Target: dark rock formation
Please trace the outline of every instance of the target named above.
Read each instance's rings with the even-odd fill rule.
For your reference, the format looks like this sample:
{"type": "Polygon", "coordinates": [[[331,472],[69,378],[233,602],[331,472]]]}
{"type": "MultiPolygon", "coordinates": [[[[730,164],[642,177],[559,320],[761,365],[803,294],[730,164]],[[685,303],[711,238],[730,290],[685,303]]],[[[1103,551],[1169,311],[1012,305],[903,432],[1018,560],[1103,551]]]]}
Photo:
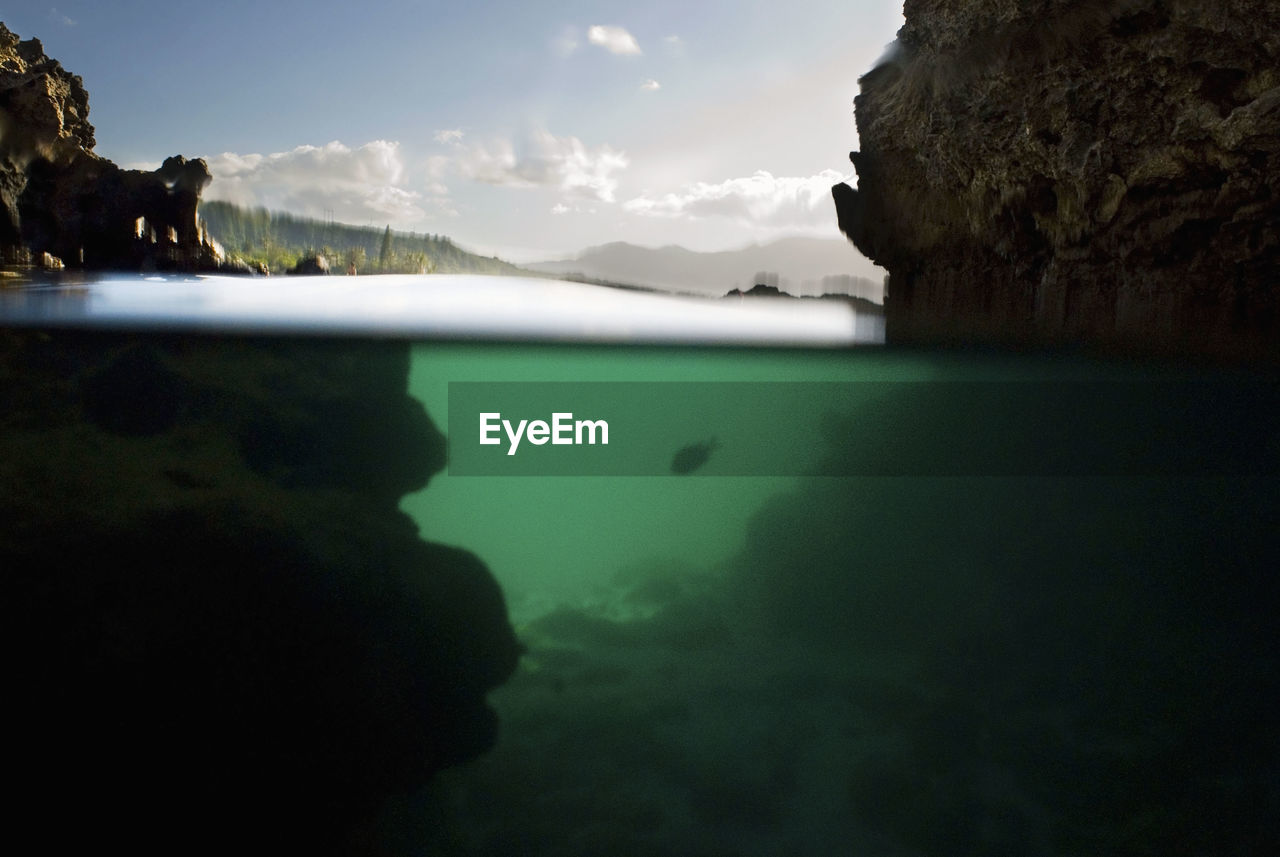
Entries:
{"type": "Polygon", "coordinates": [[[142,853],[330,853],[343,851],[350,832],[388,795],[422,786],[437,770],[481,754],[495,739],[496,719],[484,697],[515,669],[517,646],[498,587],[480,561],[462,550],[421,542],[414,523],[397,508],[400,496],[423,486],[444,464],[444,439],[405,389],[409,360],[405,344],[226,339],[0,331],[0,567],[3,571],[8,776],[18,788],[10,813],[52,850],[72,851],[116,841],[142,853]]]}
{"type": "MultiPolygon", "coordinates": [[[[725,294],[724,299],[735,298],[742,299],[746,298],[783,299],[801,300],[838,301],[846,303],[854,309],[859,315],[883,317],[883,305],[862,297],[837,293],[826,293],[816,297],[793,295],[776,287],[765,284],[756,284],[746,292],[736,287],[725,294]]],[[[846,190],[847,186],[839,185],[846,190]]]]}
{"type": "Polygon", "coordinates": [[[1226,354],[1276,353],[1278,311],[1274,280],[1280,264],[1280,6],[1270,0],[1104,0],[1015,3],[1010,0],[906,0],[905,25],[886,59],[863,77],[855,107],[861,150],[850,155],[858,173],[858,189],[834,188],[840,226],[864,254],[891,271],[886,317],[890,340],[1055,342],[1078,341],[1226,354]]]}
{"type": "Polygon", "coordinates": [[[122,169],[93,153],[94,131],[88,120],[88,98],[82,80],[45,55],[38,39],[21,40],[0,22],[0,263],[29,264],[47,252],[67,266],[100,269],[220,270],[225,264],[220,252],[201,229],[195,213],[200,194],[211,178],[204,160],[173,156],[154,172],[122,169]]]}
{"type": "Polygon", "coordinates": [[[326,275],[330,273],[330,265],[328,259],[323,255],[318,254],[301,258],[294,267],[286,273],[293,275],[326,275]]]}
{"type": "Polygon", "coordinates": [[[789,298],[796,297],[789,293],[781,291],[778,287],[762,284],[757,284],[748,290],[744,291],[737,288],[733,289],[726,293],[725,297],[778,297],[789,298]]]}
{"type": "Polygon", "coordinates": [[[793,495],[779,497],[752,519],[743,556],[734,563],[745,603],[758,605],[764,624],[804,643],[805,658],[817,660],[824,649],[843,654],[859,675],[882,654],[890,658],[876,685],[859,689],[851,719],[866,734],[892,734],[865,757],[847,761],[847,799],[857,819],[847,827],[878,832],[876,853],[932,855],[1257,854],[1274,852],[1280,744],[1271,725],[1280,711],[1280,661],[1272,621],[1280,599],[1274,568],[1280,554],[1273,479],[980,479],[812,479],[793,495]]]}

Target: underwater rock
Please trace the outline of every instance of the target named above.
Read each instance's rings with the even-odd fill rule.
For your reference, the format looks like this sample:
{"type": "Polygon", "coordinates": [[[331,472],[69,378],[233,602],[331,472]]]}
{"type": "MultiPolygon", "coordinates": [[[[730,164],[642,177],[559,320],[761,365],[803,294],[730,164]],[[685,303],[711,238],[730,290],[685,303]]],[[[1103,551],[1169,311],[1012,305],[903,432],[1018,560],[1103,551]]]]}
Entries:
{"type": "Polygon", "coordinates": [[[891,341],[1040,343],[1089,342],[1129,349],[1276,356],[1278,311],[1274,279],[1280,256],[1280,6],[1270,0],[1238,0],[1209,4],[1184,0],[1098,0],[1015,5],[1001,0],[908,0],[900,37],[877,66],[861,78],[855,113],[861,150],[851,154],[859,187],[837,186],[833,192],[840,227],[865,255],[891,271],[885,305],[887,335],[891,341]]]}
{"type": "Polygon", "coordinates": [[[57,61],[46,56],[38,39],[21,40],[0,22],[0,263],[29,264],[48,255],[68,266],[94,269],[233,270],[198,224],[197,208],[201,193],[211,178],[204,160],[170,156],[156,171],[125,170],[93,153],[94,130],[88,119],[88,96],[81,78],[66,71],[57,61]]]}
{"type": "Polygon", "coordinates": [[[423,542],[397,502],[444,466],[444,438],[406,391],[409,348],[404,344],[0,331],[0,568],[4,568],[5,673],[11,725],[10,775],[24,785],[14,810],[59,851],[116,839],[145,854],[191,841],[197,851],[274,850],[280,853],[329,853],[389,795],[423,786],[439,769],[473,758],[493,745],[498,723],[484,696],[512,673],[519,653],[500,589],[482,563],[466,551],[423,542]]]}
{"type": "Polygon", "coordinates": [[[1280,706],[1280,656],[1271,626],[1280,598],[1274,570],[1280,550],[1274,479],[977,478],[813,480],[758,511],[749,525],[745,549],[732,563],[742,611],[760,631],[799,643],[807,658],[834,651],[861,670],[881,657],[893,665],[856,695],[859,727],[892,735],[863,759],[848,764],[848,795],[858,828],[877,832],[883,854],[1049,854],[1264,853],[1271,849],[1279,751],[1271,725],[1280,706]]]}

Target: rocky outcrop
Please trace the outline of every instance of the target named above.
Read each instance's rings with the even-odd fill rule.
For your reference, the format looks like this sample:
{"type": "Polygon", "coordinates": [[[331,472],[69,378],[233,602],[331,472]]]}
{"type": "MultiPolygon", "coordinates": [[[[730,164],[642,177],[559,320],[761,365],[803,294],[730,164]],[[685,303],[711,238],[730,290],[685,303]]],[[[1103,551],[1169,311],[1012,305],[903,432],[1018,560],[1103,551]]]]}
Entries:
{"type": "Polygon", "coordinates": [[[1111,0],[1020,2],[1009,0],[906,0],[904,28],[883,61],[863,77],[855,111],[862,151],[852,153],[859,188],[834,188],[840,226],[863,253],[890,271],[885,321],[891,341],[1111,342],[1125,348],[1275,355],[1279,318],[1274,273],[1280,269],[1280,6],[1269,0],[1111,0]]]}
{"type": "Polygon", "coordinates": [[[725,298],[736,297],[763,297],[767,298],[774,297],[791,298],[796,297],[789,293],[781,291],[778,287],[765,284],[757,284],[745,291],[735,288],[726,293],[725,298]]]}
{"type": "Polygon", "coordinates": [[[47,253],[68,267],[103,269],[220,270],[226,265],[220,251],[199,226],[196,210],[200,194],[211,178],[204,160],[172,156],[156,171],[125,170],[94,154],[94,130],[88,119],[88,97],[82,81],[48,56],[37,38],[23,41],[0,23],[0,263],[29,264],[47,253]]]}
{"type": "Polygon", "coordinates": [[[274,340],[0,331],[0,554],[9,778],[20,787],[10,811],[54,850],[74,851],[104,842],[127,842],[134,853],[194,853],[341,853],[350,833],[387,795],[420,787],[442,768],[478,755],[493,744],[497,721],[484,696],[512,673],[519,653],[501,592],[482,562],[463,550],[424,542],[397,503],[444,466],[445,440],[418,403],[407,395],[408,347],[402,343],[274,340]]]}
{"type": "Polygon", "coordinates": [[[287,273],[293,275],[326,275],[330,273],[330,265],[326,256],[319,254],[315,254],[300,259],[287,273]]]}

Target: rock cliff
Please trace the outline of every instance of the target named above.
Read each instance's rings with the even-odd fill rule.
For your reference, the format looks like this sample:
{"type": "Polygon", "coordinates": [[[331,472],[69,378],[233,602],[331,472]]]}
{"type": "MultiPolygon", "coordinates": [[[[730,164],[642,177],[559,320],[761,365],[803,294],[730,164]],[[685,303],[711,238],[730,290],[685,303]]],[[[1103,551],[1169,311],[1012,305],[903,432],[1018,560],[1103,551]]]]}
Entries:
{"type": "Polygon", "coordinates": [[[196,210],[200,194],[211,178],[204,160],[173,156],[156,171],[125,170],[93,153],[94,130],[88,119],[88,96],[81,78],[66,71],[57,61],[46,56],[38,39],[21,40],[0,22],[0,263],[26,264],[43,259],[47,265],[108,269],[214,270],[225,267],[218,250],[199,227],[196,210]]]}
{"type": "Polygon", "coordinates": [[[1275,279],[1280,266],[1280,4],[1267,0],[1075,0],[905,0],[905,25],[881,63],[861,78],[855,109],[861,151],[852,153],[859,186],[833,188],[840,226],[863,253],[890,271],[885,320],[890,341],[1092,342],[1143,351],[1152,349],[1237,355],[1276,354],[1278,313],[1275,279]]]}
{"type": "Polygon", "coordinates": [[[131,853],[335,853],[384,798],[424,785],[439,769],[479,755],[495,741],[497,719],[484,697],[515,670],[518,648],[498,586],[480,560],[463,550],[424,542],[398,504],[401,495],[420,488],[444,465],[445,439],[406,389],[410,350],[404,343],[276,340],[0,330],[0,576],[10,779],[22,785],[10,813],[51,851],[77,852],[107,843],[128,843],[131,853]]]}

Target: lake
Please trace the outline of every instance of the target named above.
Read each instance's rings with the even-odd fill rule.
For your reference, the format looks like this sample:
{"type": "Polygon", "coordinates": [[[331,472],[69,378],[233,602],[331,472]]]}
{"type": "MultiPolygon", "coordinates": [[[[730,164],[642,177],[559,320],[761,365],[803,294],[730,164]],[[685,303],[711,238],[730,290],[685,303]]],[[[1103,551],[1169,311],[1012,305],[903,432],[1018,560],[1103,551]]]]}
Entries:
{"type": "MultiPolygon", "coordinates": [[[[0,377],[4,383],[0,549],[17,587],[6,615],[24,744],[15,763],[36,793],[64,794],[69,780],[102,796],[95,824],[201,841],[213,810],[277,828],[271,844],[312,853],[614,855],[1266,853],[1280,800],[1280,653],[1276,646],[1280,384],[1265,369],[1099,358],[1088,354],[906,349],[884,346],[881,320],[819,301],[699,301],[548,281],[450,277],[251,279],[116,277],[0,289],[0,377]],[[483,413],[548,424],[545,441],[484,443],[483,413]],[[556,412],[608,421],[609,443],[552,443],[556,412]],[[117,785],[124,770],[177,788],[117,785]],[[519,648],[507,653],[495,616],[509,620],[519,648]],[[491,597],[475,556],[502,590],[491,597]]],[[[21,803],[34,818],[65,812],[36,796],[21,803]]]]}

